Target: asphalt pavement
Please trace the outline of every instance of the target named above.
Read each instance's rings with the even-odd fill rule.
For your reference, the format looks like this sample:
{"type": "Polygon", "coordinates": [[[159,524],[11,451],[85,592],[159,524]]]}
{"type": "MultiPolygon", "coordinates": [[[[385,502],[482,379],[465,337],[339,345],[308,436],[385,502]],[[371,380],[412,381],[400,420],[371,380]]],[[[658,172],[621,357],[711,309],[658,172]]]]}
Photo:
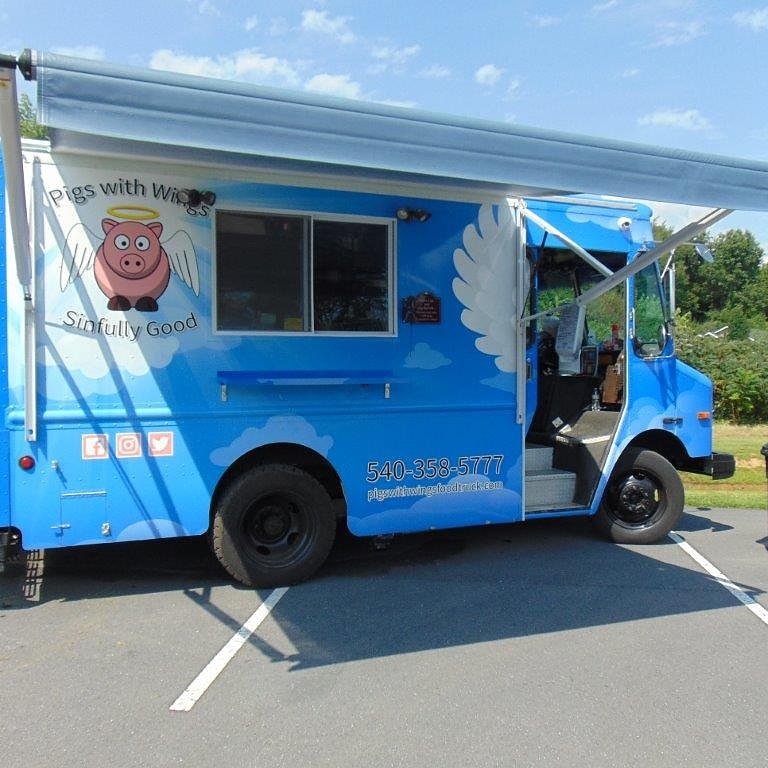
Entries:
{"type": "Polygon", "coordinates": [[[768,623],[759,616],[768,606],[768,517],[765,510],[688,509],[678,529],[680,537],[733,584],[743,601],[672,540],[649,546],[618,546],[598,539],[586,520],[555,520],[399,537],[384,551],[342,534],[327,564],[314,579],[280,594],[246,589],[228,580],[200,538],[29,553],[0,578],[0,648],[4,693],[0,700],[1,763],[8,768],[39,766],[330,766],[334,768],[408,766],[636,766],[763,767],[768,761],[768,623]],[[171,707],[226,647],[229,651],[184,712],[171,707]]]}

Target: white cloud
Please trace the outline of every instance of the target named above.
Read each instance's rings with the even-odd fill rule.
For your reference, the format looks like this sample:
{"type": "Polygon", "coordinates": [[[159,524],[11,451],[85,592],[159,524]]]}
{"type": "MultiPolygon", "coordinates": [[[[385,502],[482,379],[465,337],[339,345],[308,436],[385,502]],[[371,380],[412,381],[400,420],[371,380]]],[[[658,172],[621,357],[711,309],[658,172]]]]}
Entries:
{"type": "Polygon", "coordinates": [[[193,56],[176,53],[168,49],[154,51],[150,60],[150,66],[154,69],[166,70],[196,75],[294,87],[300,84],[299,74],[294,66],[286,60],[265,56],[256,50],[243,50],[230,55],[221,55],[214,58],[206,56],[193,56]]]}
{"type": "Polygon", "coordinates": [[[220,10],[214,3],[209,0],[187,0],[188,4],[194,6],[197,11],[200,15],[215,16],[220,16],[221,14],[220,10]]]}
{"type": "Polygon", "coordinates": [[[638,119],[638,124],[642,126],[668,127],[673,128],[694,131],[700,131],[709,130],[711,127],[711,122],[696,109],[670,109],[668,110],[659,110],[655,112],[644,115],[638,119]]]}
{"type": "Polygon", "coordinates": [[[638,76],[641,72],[640,68],[635,67],[633,68],[629,68],[624,70],[621,75],[624,78],[633,78],[638,76]]]}
{"type": "Polygon", "coordinates": [[[474,78],[476,82],[482,85],[491,86],[496,84],[502,76],[504,70],[499,68],[492,64],[487,64],[478,68],[474,74],[474,78]]]}
{"type": "Polygon", "coordinates": [[[519,90],[521,86],[521,82],[518,78],[514,78],[508,83],[505,98],[507,101],[511,101],[515,100],[518,96],[519,90]]]}
{"type": "Polygon", "coordinates": [[[561,23],[563,19],[561,17],[535,15],[531,17],[531,22],[535,27],[543,29],[551,27],[561,23]]]}
{"type": "Polygon", "coordinates": [[[734,22],[740,26],[745,26],[756,32],[761,31],[768,30],[768,7],[757,10],[737,12],[732,18],[734,22]]]}
{"type": "Polygon", "coordinates": [[[373,50],[372,54],[374,58],[387,61],[392,64],[402,64],[420,52],[421,46],[417,44],[402,48],[398,48],[387,46],[378,47],[373,50]]]}
{"type": "Polygon", "coordinates": [[[311,77],[304,85],[306,90],[322,94],[339,96],[343,97],[356,99],[361,98],[361,92],[359,83],[352,81],[349,75],[334,75],[323,73],[311,77]]]}
{"type": "Polygon", "coordinates": [[[607,0],[606,2],[598,3],[592,6],[591,11],[594,13],[602,13],[615,7],[619,4],[619,0],[607,0]]]}
{"type": "Polygon", "coordinates": [[[693,21],[689,22],[665,22],[656,25],[659,36],[655,42],[653,47],[670,47],[687,44],[704,35],[705,31],[704,25],[698,21],[693,21]]]}
{"type": "Polygon", "coordinates": [[[404,364],[406,368],[414,368],[427,370],[431,370],[446,366],[451,364],[451,360],[444,355],[439,351],[431,348],[428,343],[418,342],[407,356],[404,364]]]}
{"type": "Polygon", "coordinates": [[[388,46],[381,46],[373,49],[372,55],[379,63],[371,68],[371,72],[378,73],[386,71],[391,68],[396,71],[401,71],[408,60],[417,55],[421,50],[421,46],[417,44],[406,47],[399,48],[388,46]]]}
{"type": "Polygon", "coordinates": [[[342,43],[350,43],[355,40],[355,36],[348,27],[348,23],[352,18],[347,16],[331,17],[330,18],[327,11],[313,10],[302,11],[302,21],[301,26],[303,30],[330,35],[342,43]]]}
{"type": "Polygon", "coordinates": [[[209,457],[212,463],[218,466],[229,466],[244,454],[257,447],[272,443],[288,442],[301,444],[309,447],[326,457],[334,442],[330,435],[319,436],[314,426],[303,417],[296,415],[290,416],[275,416],[268,419],[263,428],[248,428],[230,444],[216,449],[211,452],[209,457]]]}
{"type": "Polygon", "coordinates": [[[517,387],[517,379],[513,374],[500,372],[493,377],[482,379],[481,383],[487,386],[507,392],[515,392],[517,387]]]}
{"type": "Polygon", "coordinates": [[[419,74],[421,77],[429,79],[441,79],[450,77],[451,71],[448,67],[440,65],[433,65],[422,70],[419,74]]]}
{"type": "Polygon", "coordinates": [[[252,15],[247,18],[244,23],[244,29],[249,32],[254,30],[258,27],[259,23],[259,19],[257,15],[252,15]]]}
{"type": "Polygon", "coordinates": [[[290,31],[290,26],[287,20],[283,17],[277,17],[272,19],[270,24],[269,33],[272,36],[277,37],[285,35],[290,31]]]}
{"type": "Polygon", "coordinates": [[[95,60],[104,60],[106,56],[105,50],[99,46],[91,45],[81,45],[68,47],[64,46],[51,48],[52,52],[57,54],[95,60]]]}

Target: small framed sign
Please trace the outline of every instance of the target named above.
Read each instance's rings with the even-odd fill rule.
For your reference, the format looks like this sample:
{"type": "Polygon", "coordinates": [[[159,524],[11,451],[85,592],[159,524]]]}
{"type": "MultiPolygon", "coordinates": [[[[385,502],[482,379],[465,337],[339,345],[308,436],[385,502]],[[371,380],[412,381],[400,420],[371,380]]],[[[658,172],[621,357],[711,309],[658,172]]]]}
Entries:
{"type": "Polygon", "coordinates": [[[441,299],[437,296],[427,291],[417,295],[404,298],[402,302],[401,313],[402,322],[413,324],[439,324],[441,321],[441,299]]]}

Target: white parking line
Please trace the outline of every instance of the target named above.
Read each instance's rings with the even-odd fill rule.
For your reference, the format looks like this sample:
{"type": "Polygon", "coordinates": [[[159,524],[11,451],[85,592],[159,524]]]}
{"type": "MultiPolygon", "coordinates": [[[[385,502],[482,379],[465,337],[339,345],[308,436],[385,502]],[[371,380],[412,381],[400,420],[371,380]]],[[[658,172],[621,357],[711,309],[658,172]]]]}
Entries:
{"type": "Polygon", "coordinates": [[[669,537],[718,582],[722,586],[726,589],[763,622],[768,626],[768,611],[746,592],[734,583],[687,542],[677,532],[670,532],[669,537]]]}
{"type": "Polygon", "coordinates": [[[201,672],[170,707],[170,711],[190,711],[195,704],[215,680],[235,655],[242,647],[288,590],[286,586],[274,590],[235,634],[221,649],[201,672]]]}

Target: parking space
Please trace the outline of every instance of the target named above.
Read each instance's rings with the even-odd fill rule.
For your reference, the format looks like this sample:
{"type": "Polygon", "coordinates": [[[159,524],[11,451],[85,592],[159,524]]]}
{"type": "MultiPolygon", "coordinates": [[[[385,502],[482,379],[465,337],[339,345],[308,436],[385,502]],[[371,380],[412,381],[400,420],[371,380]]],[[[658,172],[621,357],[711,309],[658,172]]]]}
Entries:
{"type": "MultiPolygon", "coordinates": [[[[288,590],[189,710],[172,712],[171,705],[271,594],[235,586],[224,577],[201,539],[51,552],[17,565],[0,584],[0,646],[4,690],[0,734],[7,748],[3,765],[121,765],[418,766],[564,765],[571,766],[763,766],[767,749],[768,628],[673,542],[643,547],[620,547],[595,539],[586,520],[563,520],[403,537],[381,552],[367,543],[343,536],[325,567],[313,581],[288,590]]],[[[763,606],[768,608],[768,543],[765,511],[689,510],[680,527],[682,537],[763,606]]]]}

